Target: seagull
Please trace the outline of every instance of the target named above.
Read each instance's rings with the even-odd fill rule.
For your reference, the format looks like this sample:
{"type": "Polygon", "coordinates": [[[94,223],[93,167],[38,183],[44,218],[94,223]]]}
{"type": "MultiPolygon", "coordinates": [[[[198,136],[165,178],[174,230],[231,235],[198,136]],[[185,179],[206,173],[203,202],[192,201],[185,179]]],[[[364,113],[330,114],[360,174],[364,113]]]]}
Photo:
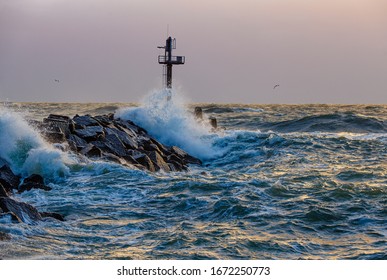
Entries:
{"type": "Polygon", "coordinates": [[[57,79],[54,80],[54,81],[59,83],[60,81],[57,79]]]}
{"type": "Polygon", "coordinates": [[[276,89],[274,88],[281,86],[278,84],[274,86],[273,89],[276,89]]]}

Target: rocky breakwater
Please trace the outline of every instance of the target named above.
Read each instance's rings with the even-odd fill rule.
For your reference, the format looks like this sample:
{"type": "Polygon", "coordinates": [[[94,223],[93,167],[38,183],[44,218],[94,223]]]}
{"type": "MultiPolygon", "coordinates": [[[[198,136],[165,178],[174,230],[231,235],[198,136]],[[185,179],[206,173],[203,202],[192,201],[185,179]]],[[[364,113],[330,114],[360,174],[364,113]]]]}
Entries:
{"type": "MultiPolygon", "coordinates": [[[[160,143],[149,135],[146,130],[127,120],[115,119],[113,114],[92,117],[88,115],[81,116],[77,115],[71,119],[66,116],[50,115],[41,122],[37,121],[30,121],[30,123],[38,128],[45,139],[59,148],[72,151],[81,157],[112,161],[123,165],[153,172],[161,171],[165,172],[186,171],[189,164],[201,164],[201,161],[175,146],[167,146],[160,143]]],[[[33,224],[45,218],[52,218],[62,221],[66,220],[61,214],[49,212],[41,212],[32,205],[11,198],[12,193],[19,193],[33,189],[39,189],[43,191],[52,190],[49,186],[45,185],[43,176],[36,174],[23,178],[13,173],[8,163],[0,158],[0,216],[14,222],[33,224]]],[[[0,231],[0,241],[9,240],[10,236],[6,233],[0,231]]]]}
{"type": "Polygon", "coordinates": [[[55,115],[51,115],[43,120],[43,123],[38,124],[44,137],[50,142],[63,144],[77,154],[93,159],[99,159],[111,161],[124,165],[154,172],[161,170],[165,172],[178,171],[187,171],[189,164],[201,164],[200,160],[190,155],[178,147],[174,146],[167,146],[162,144],[148,134],[146,130],[138,126],[129,120],[115,119],[113,114],[96,116],[84,115],[82,116],[76,115],[72,119],[66,116],[55,115]]]}

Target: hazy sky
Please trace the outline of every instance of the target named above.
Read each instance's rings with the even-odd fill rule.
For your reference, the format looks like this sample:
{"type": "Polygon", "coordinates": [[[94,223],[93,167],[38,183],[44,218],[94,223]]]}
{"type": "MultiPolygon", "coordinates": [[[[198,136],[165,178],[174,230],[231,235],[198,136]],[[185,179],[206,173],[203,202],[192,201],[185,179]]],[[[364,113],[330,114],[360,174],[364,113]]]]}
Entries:
{"type": "Polygon", "coordinates": [[[161,66],[157,62],[157,56],[162,52],[155,47],[165,44],[168,23],[171,35],[177,39],[176,55],[186,55],[186,65],[174,67],[174,85],[193,102],[256,103],[387,103],[387,0],[160,0],[0,0],[0,100],[44,102],[138,102],[141,97],[154,89],[161,88],[161,66]],[[275,84],[281,85],[273,90],[275,84]]]}

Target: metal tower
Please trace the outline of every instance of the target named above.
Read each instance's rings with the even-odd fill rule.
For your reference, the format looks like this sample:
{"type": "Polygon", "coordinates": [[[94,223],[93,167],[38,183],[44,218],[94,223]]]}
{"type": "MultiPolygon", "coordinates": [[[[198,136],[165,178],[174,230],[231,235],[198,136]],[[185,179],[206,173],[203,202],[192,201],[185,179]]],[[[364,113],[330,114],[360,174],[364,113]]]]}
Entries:
{"type": "Polygon", "coordinates": [[[176,47],[176,39],[174,38],[168,37],[166,41],[166,45],[164,46],[158,46],[158,48],[165,49],[165,53],[164,55],[160,55],[158,56],[158,60],[159,64],[163,64],[163,82],[164,87],[171,89],[172,87],[172,67],[173,65],[177,65],[184,64],[185,62],[185,56],[172,56],[172,50],[177,48],[176,47]]]}

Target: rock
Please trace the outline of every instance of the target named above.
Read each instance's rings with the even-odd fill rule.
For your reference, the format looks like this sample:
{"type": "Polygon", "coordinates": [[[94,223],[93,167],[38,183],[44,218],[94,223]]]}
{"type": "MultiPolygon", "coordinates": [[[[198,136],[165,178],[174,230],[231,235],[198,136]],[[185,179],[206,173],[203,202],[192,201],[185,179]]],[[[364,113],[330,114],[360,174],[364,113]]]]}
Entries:
{"type": "Polygon", "coordinates": [[[201,160],[194,157],[190,155],[178,147],[174,146],[172,146],[170,151],[175,154],[182,159],[184,163],[189,163],[201,165],[202,163],[202,161],[201,160]]]}
{"type": "Polygon", "coordinates": [[[105,128],[105,131],[106,135],[116,135],[125,146],[128,149],[138,149],[138,144],[126,133],[116,128],[105,128]]]}
{"type": "Polygon", "coordinates": [[[136,165],[140,163],[131,156],[132,155],[127,155],[123,157],[128,163],[135,165],[136,165]]]}
{"type": "Polygon", "coordinates": [[[48,142],[53,143],[64,143],[62,142],[66,141],[65,134],[61,132],[50,131],[46,131],[44,134],[44,137],[48,142]]]}
{"type": "Polygon", "coordinates": [[[70,147],[72,142],[73,143],[77,151],[78,151],[84,148],[88,145],[87,141],[81,138],[74,134],[70,134],[68,140],[70,147]]]}
{"type": "Polygon", "coordinates": [[[10,212],[14,214],[19,220],[25,223],[32,224],[37,221],[41,220],[42,218],[40,214],[35,207],[23,202],[19,202],[8,197],[3,197],[1,198],[0,199],[0,208],[5,212],[10,212]]]}
{"type": "Polygon", "coordinates": [[[47,118],[43,119],[43,123],[46,125],[45,128],[46,131],[59,132],[63,133],[65,135],[69,135],[71,131],[72,127],[70,126],[73,124],[71,120],[68,116],[58,115],[54,114],[50,114],[47,118]]]}
{"type": "Polygon", "coordinates": [[[143,154],[139,156],[135,156],[134,159],[148,170],[155,173],[156,169],[152,161],[147,155],[143,154]]]}
{"type": "Polygon", "coordinates": [[[121,157],[128,155],[127,149],[126,148],[119,137],[115,134],[109,134],[105,136],[105,141],[104,143],[113,153],[114,154],[121,157]]]}
{"type": "Polygon", "coordinates": [[[44,218],[53,218],[60,221],[65,221],[64,217],[62,217],[64,216],[58,213],[48,212],[40,212],[41,217],[44,218]]]}
{"type": "Polygon", "coordinates": [[[9,195],[7,191],[5,189],[1,183],[0,184],[0,197],[8,197],[9,195]]]}
{"type": "Polygon", "coordinates": [[[88,157],[92,157],[90,158],[97,157],[101,157],[102,155],[102,150],[92,144],[88,144],[87,146],[80,151],[80,153],[88,157]]]}
{"type": "Polygon", "coordinates": [[[88,142],[97,140],[98,139],[102,136],[104,135],[103,127],[99,126],[88,126],[84,129],[76,129],[75,132],[76,135],[85,140],[88,142]]]}
{"type": "Polygon", "coordinates": [[[162,144],[153,138],[150,138],[151,146],[152,144],[157,146],[161,153],[159,154],[166,154],[168,153],[168,149],[162,144]]]}
{"type": "Polygon", "coordinates": [[[104,127],[108,127],[113,123],[114,115],[112,114],[108,114],[110,115],[103,115],[92,117],[97,121],[98,121],[99,124],[104,127]]]}
{"type": "Polygon", "coordinates": [[[171,170],[169,166],[164,160],[160,154],[156,151],[151,151],[148,155],[149,157],[152,161],[153,162],[156,169],[156,170],[161,169],[166,172],[172,171],[171,170]]]}
{"type": "Polygon", "coordinates": [[[133,133],[138,134],[148,134],[146,130],[136,125],[132,122],[127,120],[117,119],[115,119],[114,122],[117,125],[128,129],[133,131],[133,133]]]}
{"type": "Polygon", "coordinates": [[[20,183],[20,177],[14,174],[8,165],[3,165],[0,169],[0,182],[3,186],[7,192],[9,192],[13,189],[17,189],[20,183]]]}
{"type": "Polygon", "coordinates": [[[76,115],[73,119],[74,125],[75,123],[75,128],[77,129],[81,128],[85,128],[89,126],[99,126],[99,122],[95,119],[90,116],[91,115],[86,115],[82,116],[76,115]]]}
{"type": "Polygon", "coordinates": [[[109,153],[105,153],[102,155],[102,159],[103,159],[117,163],[123,165],[128,165],[128,163],[122,158],[116,155],[109,153]]]}
{"type": "Polygon", "coordinates": [[[24,179],[23,183],[19,186],[19,193],[21,193],[25,191],[28,191],[34,188],[35,189],[42,189],[46,191],[48,191],[52,190],[52,188],[44,184],[44,180],[42,176],[37,174],[34,174],[24,179]]]}

